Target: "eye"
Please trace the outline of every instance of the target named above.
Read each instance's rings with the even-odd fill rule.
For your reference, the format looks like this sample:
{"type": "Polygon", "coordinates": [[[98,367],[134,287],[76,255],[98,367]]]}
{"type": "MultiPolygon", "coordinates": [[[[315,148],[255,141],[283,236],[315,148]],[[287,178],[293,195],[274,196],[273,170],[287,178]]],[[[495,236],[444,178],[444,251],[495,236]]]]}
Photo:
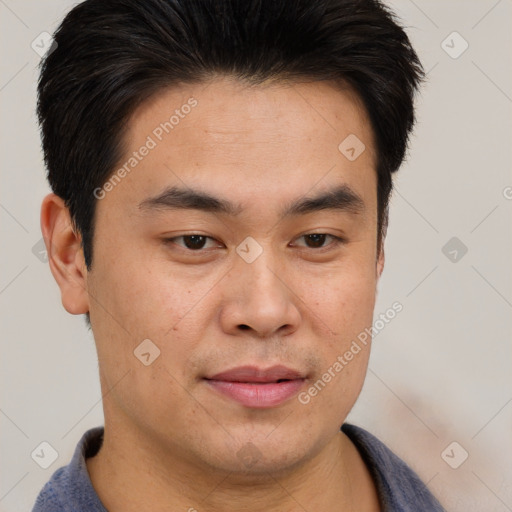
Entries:
{"type": "MultiPolygon", "coordinates": [[[[170,238],[163,239],[165,243],[173,244],[190,252],[200,252],[203,250],[210,248],[218,248],[220,244],[213,238],[205,235],[197,234],[188,234],[170,238]],[[210,241],[210,247],[206,246],[210,241]]],[[[303,247],[309,249],[322,249],[335,248],[346,241],[340,237],[324,233],[310,233],[301,236],[296,240],[304,239],[306,245],[296,244],[300,247],[303,247]],[[331,243],[325,244],[331,239],[331,243]]]]}
{"type": "Polygon", "coordinates": [[[333,248],[345,242],[341,237],[339,237],[324,233],[311,233],[300,236],[298,239],[304,239],[306,243],[305,247],[315,249],[328,247],[332,246],[333,248]],[[328,238],[334,240],[330,244],[324,245],[328,238]]]}
{"type": "Polygon", "coordinates": [[[192,251],[198,251],[205,248],[205,246],[208,240],[213,241],[215,240],[210,237],[204,235],[196,234],[191,234],[189,235],[183,235],[171,238],[165,239],[165,242],[174,244],[189,250],[192,251]],[[183,244],[176,242],[182,240],[183,244]]]}

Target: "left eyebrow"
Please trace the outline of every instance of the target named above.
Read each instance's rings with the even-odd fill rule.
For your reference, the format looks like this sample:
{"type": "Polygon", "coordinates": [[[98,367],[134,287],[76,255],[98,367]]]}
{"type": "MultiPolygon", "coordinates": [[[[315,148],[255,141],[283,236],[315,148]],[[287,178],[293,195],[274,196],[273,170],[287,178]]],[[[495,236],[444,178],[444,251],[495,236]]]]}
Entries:
{"type": "MultiPolygon", "coordinates": [[[[138,206],[140,210],[151,211],[182,209],[188,210],[192,209],[215,213],[222,213],[233,216],[239,215],[243,210],[243,206],[231,202],[227,199],[216,197],[203,191],[174,186],[166,189],[156,196],[145,199],[138,206]]],[[[366,208],[363,199],[351,188],[345,184],[313,196],[296,199],[284,206],[280,213],[280,218],[302,215],[324,210],[342,211],[355,214],[361,213],[366,208]]]]}
{"type": "Polygon", "coordinates": [[[333,189],[323,192],[316,196],[303,198],[296,200],[284,207],[281,217],[302,215],[323,210],[333,210],[344,211],[355,214],[363,212],[365,208],[365,204],[362,198],[351,188],[347,185],[342,185],[333,189]]]}

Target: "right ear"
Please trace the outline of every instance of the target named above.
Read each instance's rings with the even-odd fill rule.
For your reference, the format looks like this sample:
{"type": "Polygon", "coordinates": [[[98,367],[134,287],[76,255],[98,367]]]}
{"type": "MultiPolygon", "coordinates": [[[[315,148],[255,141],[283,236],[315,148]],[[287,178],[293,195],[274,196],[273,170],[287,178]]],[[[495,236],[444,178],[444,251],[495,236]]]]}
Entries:
{"type": "Polygon", "coordinates": [[[89,310],[89,296],[87,292],[87,270],[81,245],[81,236],[74,231],[69,211],[65,204],[64,200],[55,194],[50,193],[43,200],[41,208],[41,228],[47,251],[51,271],[60,289],[63,307],[71,314],[86,314],[89,310]]]}

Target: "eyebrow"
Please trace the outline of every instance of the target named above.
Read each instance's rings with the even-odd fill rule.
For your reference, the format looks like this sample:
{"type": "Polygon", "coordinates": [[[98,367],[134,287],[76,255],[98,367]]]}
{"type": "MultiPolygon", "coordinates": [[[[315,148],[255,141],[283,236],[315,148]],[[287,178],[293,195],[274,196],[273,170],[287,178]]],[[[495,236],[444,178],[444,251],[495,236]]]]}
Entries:
{"type": "MultiPolygon", "coordinates": [[[[138,206],[141,211],[162,211],[180,209],[191,209],[214,213],[220,213],[235,216],[239,215],[243,210],[242,205],[233,203],[226,199],[213,196],[203,191],[174,186],[166,189],[158,195],[143,200],[138,206]]],[[[347,185],[341,185],[330,190],[322,192],[314,196],[302,197],[285,204],[280,213],[281,218],[292,216],[303,215],[324,210],[340,211],[355,214],[361,213],[365,208],[365,204],[362,198],[351,188],[347,185]]]]}

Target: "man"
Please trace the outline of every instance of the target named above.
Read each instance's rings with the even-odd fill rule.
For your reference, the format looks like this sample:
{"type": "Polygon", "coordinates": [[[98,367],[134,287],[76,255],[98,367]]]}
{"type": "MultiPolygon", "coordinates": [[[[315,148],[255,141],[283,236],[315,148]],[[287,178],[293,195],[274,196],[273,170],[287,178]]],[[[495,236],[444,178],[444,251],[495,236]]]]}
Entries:
{"type": "Polygon", "coordinates": [[[43,63],[38,108],[48,175],[53,192],[44,199],[40,217],[51,269],[60,288],[64,307],[70,314],[86,314],[97,345],[105,424],[84,434],[69,465],[56,471],[37,499],[33,511],[344,511],[434,511],[443,509],[408,466],[368,432],[344,422],[360,392],[367,368],[371,330],[377,284],[382,271],[391,174],[400,167],[414,121],[413,96],[424,72],[404,32],[384,5],[371,0],[251,0],[87,0],[70,11],[55,35],[56,46],[43,63]]]}

